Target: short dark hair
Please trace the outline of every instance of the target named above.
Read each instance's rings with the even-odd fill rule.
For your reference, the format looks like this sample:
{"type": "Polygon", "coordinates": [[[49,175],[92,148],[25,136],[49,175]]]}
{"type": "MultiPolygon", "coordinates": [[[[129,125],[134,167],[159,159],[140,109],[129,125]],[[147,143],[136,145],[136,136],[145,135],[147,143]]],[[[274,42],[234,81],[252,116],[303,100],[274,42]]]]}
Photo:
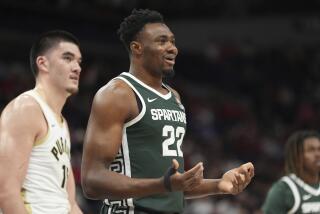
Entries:
{"type": "Polygon", "coordinates": [[[80,47],[79,41],[78,40],[75,36],[68,32],[61,30],[53,30],[44,33],[38,37],[38,38],[31,47],[29,59],[30,61],[30,66],[31,70],[35,77],[37,77],[38,73],[38,69],[36,64],[36,60],[38,56],[45,54],[47,51],[61,42],[68,42],[73,43],[79,47],[80,47]]]}
{"type": "Polygon", "coordinates": [[[118,32],[120,39],[130,54],[130,43],[137,38],[137,34],[141,31],[146,24],[151,23],[164,23],[163,16],[158,12],[153,10],[145,9],[133,9],[132,13],[127,17],[126,17],[120,25],[118,32]]]}
{"type": "Polygon", "coordinates": [[[314,130],[305,130],[301,131],[298,131],[292,134],[288,139],[285,146],[285,173],[288,174],[293,173],[300,177],[304,174],[304,163],[303,158],[304,148],[303,150],[305,140],[311,138],[316,138],[320,140],[320,133],[314,130]]]}

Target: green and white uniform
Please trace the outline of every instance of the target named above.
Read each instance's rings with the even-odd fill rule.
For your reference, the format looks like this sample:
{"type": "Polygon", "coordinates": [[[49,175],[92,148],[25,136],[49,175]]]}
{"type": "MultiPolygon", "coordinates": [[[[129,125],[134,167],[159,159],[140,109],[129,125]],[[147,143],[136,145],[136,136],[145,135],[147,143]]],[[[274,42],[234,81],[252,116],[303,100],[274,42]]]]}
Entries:
{"type": "MultiPolygon", "coordinates": [[[[136,95],[137,101],[141,103],[141,110],[138,116],[125,124],[122,137],[122,144],[117,156],[111,165],[109,170],[134,178],[158,178],[163,176],[167,170],[172,164],[172,159],[176,158],[180,165],[179,170],[182,173],[184,168],[183,155],[181,147],[186,130],[186,117],[184,107],[176,98],[169,88],[164,85],[162,86],[168,89],[168,93],[164,95],[155,90],[142,82],[129,73],[125,72],[115,78],[121,80],[130,86],[136,95]]],[[[101,213],[109,214],[112,213],[134,214],[139,213],[140,208],[151,210],[154,212],[158,211],[169,213],[182,213],[184,202],[183,192],[172,192],[169,193],[154,195],[142,198],[129,198],[124,200],[116,201],[105,199],[101,213]]]]}
{"type": "Polygon", "coordinates": [[[302,180],[294,174],[292,174],[283,177],[273,185],[269,191],[266,199],[263,205],[262,209],[265,214],[273,214],[296,213],[303,214],[320,213],[320,183],[315,185],[309,185],[302,180]]]}
{"type": "Polygon", "coordinates": [[[70,168],[70,139],[68,126],[64,118],[62,123],[58,121],[55,114],[35,90],[32,90],[24,93],[34,98],[39,104],[45,117],[47,123],[48,129],[47,135],[41,140],[35,143],[30,155],[28,168],[25,179],[22,186],[21,194],[28,213],[37,214],[66,214],[70,212],[70,208],[67,191],[66,187],[70,168]]]}

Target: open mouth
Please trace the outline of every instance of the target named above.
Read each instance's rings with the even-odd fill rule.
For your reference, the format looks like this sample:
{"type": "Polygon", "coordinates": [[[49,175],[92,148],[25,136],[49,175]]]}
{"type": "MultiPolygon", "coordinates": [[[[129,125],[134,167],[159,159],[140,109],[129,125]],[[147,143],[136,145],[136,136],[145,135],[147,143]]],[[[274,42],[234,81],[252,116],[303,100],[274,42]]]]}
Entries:
{"type": "Polygon", "coordinates": [[[79,77],[77,76],[70,76],[70,79],[78,81],[79,79],[79,77]]]}
{"type": "Polygon", "coordinates": [[[175,64],[175,56],[173,55],[167,55],[169,56],[165,56],[165,60],[168,64],[173,65],[175,64]]]}

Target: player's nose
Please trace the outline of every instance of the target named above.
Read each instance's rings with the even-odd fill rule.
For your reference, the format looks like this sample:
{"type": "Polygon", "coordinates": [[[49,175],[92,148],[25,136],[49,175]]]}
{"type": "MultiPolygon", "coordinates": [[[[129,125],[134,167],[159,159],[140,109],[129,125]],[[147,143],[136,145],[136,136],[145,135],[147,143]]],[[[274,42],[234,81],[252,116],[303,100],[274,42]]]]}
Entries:
{"type": "Polygon", "coordinates": [[[80,73],[82,69],[79,63],[77,62],[76,62],[73,67],[73,71],[77,73],[80,73]]]}

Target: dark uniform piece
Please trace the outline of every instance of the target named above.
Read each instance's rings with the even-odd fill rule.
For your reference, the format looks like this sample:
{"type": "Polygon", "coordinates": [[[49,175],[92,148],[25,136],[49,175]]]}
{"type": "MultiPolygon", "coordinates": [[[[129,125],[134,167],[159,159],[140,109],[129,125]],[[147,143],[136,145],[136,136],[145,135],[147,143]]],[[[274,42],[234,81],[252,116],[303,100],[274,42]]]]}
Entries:
{"type": "Polygon", "coordinates": [[[268,193],[266,200],[263,205],[262,209],[264,214],[273,214],[296,213],[303,214],[320,213],[320,184],[318,184],[311,186],[306,183],[295,175],[291,173],[289,176],[285,176],[274,184],[268,193]]]}
{"type": "MultiPolygon", "coordinates": [[[[174,158],[180,163],[179,171],[182,173],[184,169],[183,152],[182,154],[181,147],[186,130],[186,117],[184,107],[167,86],[163,85],[163,87],[168,89],[168,93],[164,95],[155,90],[142,82],[129,73],[123,73],[115,79],[120,79],[130,86],[136,95],[137,101],[141,105],[141,110],[138,116],[125,124],[122,139],[122,145],[116,158],[110,166],[110,170],[120,173],[133,178],[157,178],[162,177],[171,165],[174,158]]],[[[168,192],[168,193],[149,196],[141,198],[132,198],[116,201],[105,199],[101,213],[107,214],[108,213],[156,213],[182,213],[184,202],[183,192],[168,192]]]]}

